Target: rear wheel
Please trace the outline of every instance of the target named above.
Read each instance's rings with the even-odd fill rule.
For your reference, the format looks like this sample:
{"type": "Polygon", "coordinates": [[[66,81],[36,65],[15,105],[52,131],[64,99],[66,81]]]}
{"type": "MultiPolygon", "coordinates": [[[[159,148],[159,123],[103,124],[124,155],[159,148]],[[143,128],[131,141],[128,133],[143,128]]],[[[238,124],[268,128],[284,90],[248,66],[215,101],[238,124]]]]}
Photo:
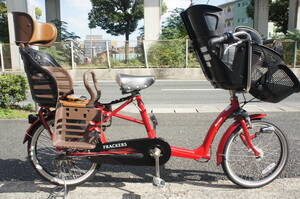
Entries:
{"type": "MultiPolygon", "coordinates": [[[[42,177],[51,182],[55,184],[62,185],[77,185],[82,183],[94,176],[98,168],[97,163],[93,163],[86,157],[76,157],[64,156],[65,152],[63,151],[58,152],[52,144],[52,140],[48,132],[41,124],[35,131],[31,139],[28,143],[28,153],[29,159],[36,170],[42,177]]],[[[48,124],[52,132],[54,128],[54,120],[49,120],[48,124]]]]}
{"type": "Polygon", "coordinates": [[[243,187],[250,188],[255,188],[263,186],[273,181],[282,171],[287,163],[288,155],[288,143],[285,135],[280,129],[271,123],[263,121],[253,121],[253,128],[249,130],[250,135],[257,135],[252,140],[255,147],[261,154],[258,158],[253,151],[245,146],[240,136],[243,134],[243,130],[240,128],[235,131],[228,140],[225,146],[222,166],[224,171],[230,180],[243,187]]]}

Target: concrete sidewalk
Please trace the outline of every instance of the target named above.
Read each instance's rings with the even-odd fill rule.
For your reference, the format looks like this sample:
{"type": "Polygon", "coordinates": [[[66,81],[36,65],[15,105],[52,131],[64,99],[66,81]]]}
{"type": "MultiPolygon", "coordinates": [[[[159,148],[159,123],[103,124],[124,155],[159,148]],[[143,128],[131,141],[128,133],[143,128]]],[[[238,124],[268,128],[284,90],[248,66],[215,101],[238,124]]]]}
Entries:
{"type": "MultiPolygon", "coordinates": [[[[300,198],[300,178],[290,178],[288,179],[278,179],[263,188],[253,189],[244,189],[240,188],[228,181],[221,181],[209,183],[204,181],[188,181],[180,183],[169,183],[163,188],[153,187],[151,183],[125,183],[121,182],[113,183],[104,182],[86,183],[79,187],[73,188],[69,188],[69,192],[66,198],[75,199],[87,199],[92,198],[103,199],[101,198],[110,199],[179,199],[216,198],[268,198],[272,199],[279,198],[300,198]]],[[[25,199],[48,198],[54,196],[51,198],[63,198],[63,192],[57,192],[57,187],[43,182],[2,182],[0,185],[0,198],[10,199],[11,198],[25,199]]]]}

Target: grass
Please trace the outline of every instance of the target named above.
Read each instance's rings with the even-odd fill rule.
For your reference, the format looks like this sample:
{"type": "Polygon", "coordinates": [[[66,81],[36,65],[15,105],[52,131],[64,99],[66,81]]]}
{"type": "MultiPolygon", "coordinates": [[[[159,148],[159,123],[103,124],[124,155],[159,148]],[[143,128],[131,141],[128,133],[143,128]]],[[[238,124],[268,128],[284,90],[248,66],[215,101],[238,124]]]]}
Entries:
{"type": "Polygon", "coordinates": [[[34,113],[35,113],[34,108],[32,104],[27,104],[29,105],[21,106],[14,106],[10,108],[0,108],[0,119],[22,119],[27,118],[29,114],[34,113]]]}
{"type": "Polygon", "coordinates": [[[28,117],[28,113],[29,114],[34,112],[24,110],[16,109],[8,109],[0,108],[0,119],[23,119],[28,117]]]}

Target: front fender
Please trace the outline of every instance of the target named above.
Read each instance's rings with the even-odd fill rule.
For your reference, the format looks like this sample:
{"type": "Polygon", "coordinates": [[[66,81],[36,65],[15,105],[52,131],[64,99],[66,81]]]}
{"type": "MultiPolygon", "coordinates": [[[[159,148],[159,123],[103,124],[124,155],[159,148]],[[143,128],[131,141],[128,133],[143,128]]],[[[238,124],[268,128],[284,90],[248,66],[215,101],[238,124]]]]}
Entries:
{"type": "MultiPolygon", "coordinates": [[[[238,128],[240,124],[239,122],[234,122],[234,123],[230,125],[222,137],[220,142],[218,146],[217,152],[217,156],[216,161],[218,166],[223,161],[223,157],[225,145],[227,142],[227,141],[232,134],[238,128]]],[[[257,120],[262,119],[266,117],[266,114],[254,114],[249,116],[251,120],[257,120]]]]}

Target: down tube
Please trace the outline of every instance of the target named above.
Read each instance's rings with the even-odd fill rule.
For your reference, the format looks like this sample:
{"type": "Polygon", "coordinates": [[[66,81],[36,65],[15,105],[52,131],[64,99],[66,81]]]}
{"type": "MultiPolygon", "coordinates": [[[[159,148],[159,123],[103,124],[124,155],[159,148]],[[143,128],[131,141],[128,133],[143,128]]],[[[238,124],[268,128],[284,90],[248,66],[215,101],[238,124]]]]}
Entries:
{"type": "Polygon", "coordinates": [[[197,154],[201,154],[206,156],[209,157],[210,155],[209,151],[212,143],[219,129],[222,125],[232,113],[233,112],[239,108],[238,103],[234,103],[233,101],[237,99],[233,99],[232,103],[221,112],[215,120],[210,127],[202,145],[196,149],[195,148],[195,153],[197,154]]]}

